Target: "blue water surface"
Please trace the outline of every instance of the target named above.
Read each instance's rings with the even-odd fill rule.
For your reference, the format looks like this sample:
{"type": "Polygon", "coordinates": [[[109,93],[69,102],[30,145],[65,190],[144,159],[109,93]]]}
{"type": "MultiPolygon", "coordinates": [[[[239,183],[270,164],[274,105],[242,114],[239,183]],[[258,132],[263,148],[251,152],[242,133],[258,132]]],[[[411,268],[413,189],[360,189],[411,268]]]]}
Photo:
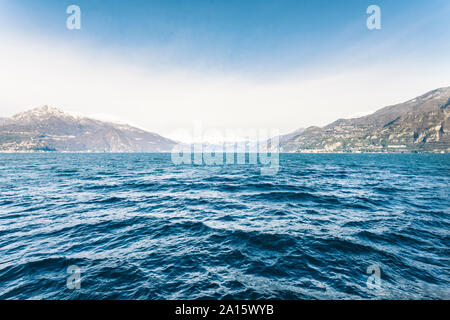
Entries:
{"type": "Polygon", "coordinates": [[[450,299],[450,155],[403,154],[280,154],[280,171],[274,176],[261,175],[259,165],[174,165],[169,154],[0,154],[0,299],[355,299],[450,299]],[[80,271],[80,289],[71,289],[68,284],[68,266],[77,266],[80,271]],[[380,269],[380,277],[375,280],[368,267],[380,269]]]}

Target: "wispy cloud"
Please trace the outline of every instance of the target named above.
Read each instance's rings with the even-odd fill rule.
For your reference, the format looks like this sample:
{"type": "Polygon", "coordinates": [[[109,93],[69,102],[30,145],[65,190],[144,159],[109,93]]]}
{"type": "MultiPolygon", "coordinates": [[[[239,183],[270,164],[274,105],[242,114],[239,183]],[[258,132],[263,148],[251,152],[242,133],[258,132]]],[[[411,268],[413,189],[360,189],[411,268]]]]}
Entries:
{"type": "MultiPolygon", "coordinates": [[[[178,42],[167,42],[166,46],[151,46],[147,44],[128,46],[122,43],[123,39],[105,47],[93,44],[92,39],[79,41],[66,29],[67,37],[33,34],[13,28],[0,32],[0,84],[2,91],[0,98],[1,116],[8,116],[28,108],[46,104],[87,115],[98,115],[131,123],[146,129],[168,135],[180,128],[192,128],[194,121],[202,121],[204,126],[221,129],[248,128],[278,129],[283,133],[311,125],[324,125],[334,120],[406,100],[438,87],[450,85],[450,64],[444,51],[435,51],[431,57],[427,48],[419,48],[410,54],[395,53],[404,37],[410,42],[425,38],[415,34],[431,19],[419,20],[393,32],[384,29],[378,34],[355,35],[354,31],[364,19],[363,15],[359,19],[349,23],[332,46],[336,46],[335,52],[318,52],[318,59],[288,60],[277,68],[260,69],[253,66],[237,68],[250,58],[236,48],[236,55],[242,54],[242,61],[237,64],[219,59],[206,48],[206,53],[199,51],[199,59],[190,63],[186,60],[189,54],[179,61],[174,53],[187,49],[178,42]],[[347,36],[355,36],[358,40],[339,45],[347,36]]],[[[261,64],[273,53],[273,60],[282,60],[278,50],[268,51],[261,64]]],[[[316,44],[317,40],[305,41],[304,44],[316,44]]],[[[439,37],[447,37],[443,31],[439,37]]],[[[389,14],[386,19],[389,24],[389,14]]]]}

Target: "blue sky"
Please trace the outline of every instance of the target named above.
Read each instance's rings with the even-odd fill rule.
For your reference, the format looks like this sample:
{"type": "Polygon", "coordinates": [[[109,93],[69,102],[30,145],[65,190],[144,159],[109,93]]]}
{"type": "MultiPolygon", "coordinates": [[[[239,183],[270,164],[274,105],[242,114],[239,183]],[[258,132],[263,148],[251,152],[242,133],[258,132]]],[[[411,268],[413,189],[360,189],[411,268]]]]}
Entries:
{"type": "Polygon", "coordinates": [[[276,73],[296,69],[337,59],[353,47],[366,47],[365,52],[355,52],[361,63],[376,60],[390,60],[411,55],[434,55],[436,47],[450,48],[450,4],[447,0],[417,1],[377,1],[349,0],[345,1],[253,0],[244,1],[228,0],[219,1],[203,0],[176,1],[172,0],[156,1],[141,0],[123,1],[114,0],[104,1],[97,0],[43,1],[32,0],[8,1],[2,0],[2,9],[7,13],[2,24],[28,34],[45,35],[65,43],[76,42],[91,47],[109,48],[130,59],[140,59],[145,63],[145,52],[162,63],[212,67],[225,70],[255,72],[267,71],[276,73]],[[65,27],[65,10],[69,4],[78,4],[82,11],[82,31],[68,33],[65,27]],[[372,32],[366,28],[366,8],[374,2],[382,8],[382,30],[372,32]],[[398,40],[380,49],[381,42],[389,42],[398,36],[398,40]],[[133,56],[132,52],[140,52],[143,57],[133,56]]]}
{"type": "MultiPolygon", "coordinates": [[[[351,72],[362,73],[357,78],[372,78],[376,71],[379,78],[388,78],[393,83],[393,65],[397,74],[408,73],[408,79],[418,79],[394,89],[388,80],[384,86],[392,91],[380,93],[372,103],[362,105],[360,100],[352,104],[343,99],[338,107],[323,115],[310,116],[304,112],[295,115],[304,120],[295,123],[275,122],[284,131],[309,124],[324,124],[336,117],[367,111],[384,106],[377,104],[399,102],[410,95],[419,94],[439,84],[450,85],[450,80],[442,73],[433,78],[430,70],[442,66],[442,72],[449,69],[450,35],[450,2],[446,0],[379,1],[349,0],[345,1],[253,0],[244,1],[226,0],[153,1],[143,0],[122,1],[78,0],[65,1],[35,0],[0,0],[0,36],[8,43],[16,42],[11,48],[27,50],[27,43],[45,57],[49,55],[44,48],[80,53],[78,58],[95,62],[109,61],[114,66],[122,65],[147,70],[151,74],[178,73],[182,79],[187,74],[195,74],[209,83],[218,80],[218,86],[232,96],[233,92],[223,79],[237,78],[247,84],[268,83],[278,88],[293,79],[311,81],[351,72]],[[82,15],[82,30],[67,31],[65,22],[68,16],[64,11],[71,3],[80,6],[82,15]],[[373,3],[381,7],[382,30],[371,30],[366,29],[366,8],[373,3]]],[[[11,98],[0,102],[7,114],[26,106],[32,100],[16,101],[11,98]]],[[[84,113],[85,108],[61,99],[52,99],[49,94],[50,101],[84,113]]],[[[377,84],[371,81],[360,96],[369,94],[377,84]]],[[[205,108],[214,108],[214,101],[205,99],[205,108]]],[[[154,122],[141,122],[139,126],[156,127],[154,122]]],[[[341,89],[347,91],[355,85],[344,79],[348,84],[341,89]]],[[[106,113],[107,106],[99,106],[99,113],[106,113]]],[[[254,125],[268,125],[265,119],[261,123],[249,121],[254,125]]],[[[119,117],[125,116],[113,108],[112,112],[119,117]]],[[[200,110],[195,116],[205,121],[199,114],[208,112],[200,110]]],[[[309,106],[314,97],[304,100],[309,106]]],[[[252,86],[251,91],[257,94],[258,89],[252,86]]],[[[319,81],[318,86],[330,85],[319,81]]],[[[258,106],[246,105],[253,110],[258,106]]],[[[150,101],[152,105],[161,100],[150,101]]],[[[197,80],[200,89],[202,80],[197,80]]],[[[140,100],[141,109],[145,102],[140,100]]]]}

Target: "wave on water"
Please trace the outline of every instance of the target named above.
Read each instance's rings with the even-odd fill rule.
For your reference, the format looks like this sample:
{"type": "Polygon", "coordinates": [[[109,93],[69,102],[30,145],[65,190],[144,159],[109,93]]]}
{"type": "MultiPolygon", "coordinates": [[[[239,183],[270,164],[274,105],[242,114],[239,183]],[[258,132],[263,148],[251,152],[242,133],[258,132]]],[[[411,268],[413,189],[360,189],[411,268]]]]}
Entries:
{"type": "Polygon", "coordinates": [[[261,175],[258,165],[204,166],[173,165],[169,154],[1,154],[0,159],[0,299],[334,299],[371,298],[380,299],[450,299],[450,218],[450,155],[375,155],[366,154],[326,155],[280,154],[280,171],[272,176],[261,175]],[[82,281],[78,291],[67,288],[68,266],[78,266],[82,281]],[[370,285],[370,265],[379,268],[381,282],[377,289],[370,285]]]}

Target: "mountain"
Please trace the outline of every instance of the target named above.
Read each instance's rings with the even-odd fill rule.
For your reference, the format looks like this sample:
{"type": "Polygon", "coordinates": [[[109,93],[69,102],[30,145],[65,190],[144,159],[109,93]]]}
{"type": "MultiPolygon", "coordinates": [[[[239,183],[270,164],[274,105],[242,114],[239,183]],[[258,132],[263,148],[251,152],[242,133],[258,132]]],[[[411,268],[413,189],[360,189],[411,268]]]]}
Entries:
{"type": "Polygon", "coordinates": [[[295,131],[288,134],[283,135],[279,136],[279,143],[282,144],[283,144],[290,141],[291,140],[296,137],[303,133],[306,130],[303,128],[302,128],[295,130],[295,131]]]}
{"type": "MultiPolygon", "coordinates": [[[[450,152],[450,87],[434,90],[407,102],[383,108],[372,114],[354,119],[340,119],[324,127],[309,127],[279,137],[280,152],[450,152]]],[[[0,152],[22,152],[45,151],[76,152],[170,152],[176,144],[176,142],[158,135],[128,125],[105,122],[88,118],[72,116],[59,109],[46,106],[17,114],[10,118],[0,118],[0,152]]]]}
{"type": "Polygon", "coordinates": [[[289,139],[280,142],[280,151],[285,152],[450,152],[450,123],[449,119],[450,109],[450,87],[434,90],[407,102],[382,108],[374,113],[363,117],[351,119],[340,119],[324,127],[310,127],[305,130],[291,135],[289,139]]]}
{"type": "Polygon", "coordinates": [[[17,114],[10,118],[0,118],[0,151],[7,152],[57,151],[62,152],[170,152],[176,143],[157,134],[148,132],[128,125],[105,122],[88,118],[70,115],[57,108],[45,106],[17,114]]]}

